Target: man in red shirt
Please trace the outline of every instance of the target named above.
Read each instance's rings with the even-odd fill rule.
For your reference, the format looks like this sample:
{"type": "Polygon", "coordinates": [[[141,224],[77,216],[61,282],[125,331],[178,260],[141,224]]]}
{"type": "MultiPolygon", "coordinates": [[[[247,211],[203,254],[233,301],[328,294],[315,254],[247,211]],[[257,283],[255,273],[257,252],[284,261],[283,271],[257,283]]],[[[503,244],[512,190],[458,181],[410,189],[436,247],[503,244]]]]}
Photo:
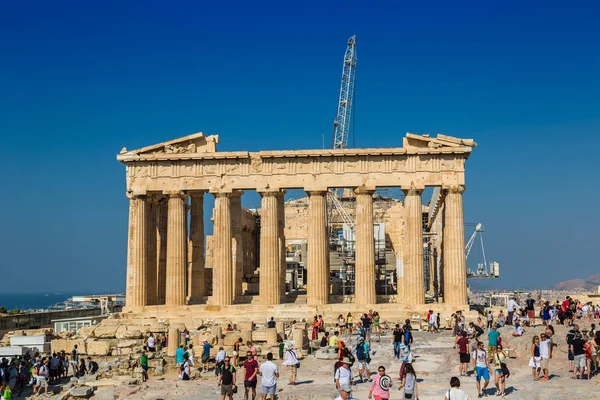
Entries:
{"type": "Polygon", "coordinates": [[[252,400],[255,400],[256,396],[257,375],[259,367],[258,363],[255,359],[251,351],[247,351],[247,358],[243,365],[244,369],[244,386],[245,390],[244,399],[247,400],[250,389],[252,390],[252,400]]]}
{"type": "Polygon", "coordinates": [[[459,337],[456,342],[456,350],[459,355],[460,363],[459,372],[460,370],[460,376],[467,376],[468,366],[470,361],[469,346],[469,341],[464,332],[459,331],[458,333],[459,337]]]}

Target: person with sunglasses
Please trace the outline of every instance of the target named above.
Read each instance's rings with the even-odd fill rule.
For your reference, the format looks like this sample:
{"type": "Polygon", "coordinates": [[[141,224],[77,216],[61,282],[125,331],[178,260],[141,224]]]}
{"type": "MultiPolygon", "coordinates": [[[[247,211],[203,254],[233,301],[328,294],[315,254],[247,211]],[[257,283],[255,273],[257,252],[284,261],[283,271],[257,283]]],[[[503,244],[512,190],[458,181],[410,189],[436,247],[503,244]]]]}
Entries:
{"type": "Polygon", "coordinates": [[[255,400],[256,396],[257,376],[259,365],[255,359],[251,351],[247,351],[247,358],[243,364],[244,370],[244,387],[245,391],[244,396],[244,400],[248,400],[250,389],[252,392],[252,400],[255,400]]]}
{"type": "Polygon", "coordinates": [[[234,390],[237,390],[236,383],[236,372],[235,367],[231,364],[229,356],[226,356],[223,361],[223,363],[218,369],[218,374],[219,378],[218,380],[218,384],[221,388],[221,400],[224,400],[227,396],[230,400],[233,398],[234,390]]]}
{"type": "Polygon", "coordinates": [[[385,376],[385,367],[379,365],[378,372],[375,376],[370,386],[369,390],[368,399],[371,399],[373,395],[375,400],[382,400],[389,399],[389,389],[393,384],[391,379],[386,379],[387,382],[381,382],[381,378],[385,376]]]}

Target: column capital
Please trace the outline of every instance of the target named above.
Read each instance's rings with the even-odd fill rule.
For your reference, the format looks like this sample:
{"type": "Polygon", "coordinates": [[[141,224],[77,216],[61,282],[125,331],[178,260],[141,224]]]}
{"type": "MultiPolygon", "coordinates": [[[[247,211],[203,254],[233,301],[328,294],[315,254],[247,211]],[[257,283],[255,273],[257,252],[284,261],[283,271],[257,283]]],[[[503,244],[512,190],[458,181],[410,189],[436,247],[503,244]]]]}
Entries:
{"type": "Polygon", "coordinates": [[[419,195],[419,196],[423,193],[424,189],[425,188],[418,188],[413,186],[402,190],[405,196],[414,196],[419,195]]]}
{"type": "Polygon", "coordinates": [[[455,193],[461,194],[466,190],[466,186],[464,185],[453,185],[451,186],[443,186],[442,188],[446,193],[450,193],[457,194],[455,193]]]}
{"type": "Polygon", "coordinates": [[[185,198],[186,196],[185,192],[181,191],[164,191],[163,194],[169,198],[185,198]]]}
{"type": "Polygon", "coordinates": [[[279,189],[266,189],[261,191],[257,190],[257,191],[261,197],[279,196],[281,192],[279,189]]]}
{"type": "Polygon", "coordinates": [[[211,192],[215,198],[230,198],[232,197],[232,193],[230,192],[211,192]]]}
{"type": "Polygon", "coordinates": [[[358,186],[354,191],[355,194],[358,195],[364,195],[362,194],[368,195],[372,195],[374,194],[376,189],[371,187],[362,186],[358,186]]]}
{"type": "Polygon", "coordinates": [[[326,196],[328,191],[326,190],[305,190],[305,192],[309,197],[312,196],[326,196]]]}
{"type": "Polygon", "coordinates": [[[131,200],[137,199],[144,200],[148,197],[147,196],[145,193],[136,193],[128,191],[127,193],[126,191],[126,196],[131,200]]]}
{"type": "Polygon", "coordinates": [[[241,197],[244,193],[244,191],[242,190],[233,190],[231,194],[229,195],[233,198],[241,198],[241,197]]]}

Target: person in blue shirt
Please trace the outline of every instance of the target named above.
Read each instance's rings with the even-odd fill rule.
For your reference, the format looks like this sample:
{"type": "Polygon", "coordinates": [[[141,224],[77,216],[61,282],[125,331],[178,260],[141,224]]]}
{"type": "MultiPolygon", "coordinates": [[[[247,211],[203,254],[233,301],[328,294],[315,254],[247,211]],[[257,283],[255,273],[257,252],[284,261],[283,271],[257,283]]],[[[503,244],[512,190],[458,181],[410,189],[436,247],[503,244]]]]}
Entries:
{"type": "Polygon", "coordinates": [[[490,357],[494,357],[497,347],[500,334],[497,330],[496,327],[492,327],[492,328],[488,333],[488,352],[490,355],[490,357]]]}
{"type": "Polygon", "coordinates": [[[203,367],[203,371],[206,372],[208,371],[210,355],[211,348],[212,348],[211,344],[208,343],[207,339],[203,339],[203,344],[202,349],[203,347],[202,359],[203,367]]]}
{"type": "Polygon", "coordinates": [[[182,343],[177,350],[175,354],[176,358],[176,366],[179,367],[184,363],[184,356],[185,352],[183,347],[185,346],[182,343]]]}

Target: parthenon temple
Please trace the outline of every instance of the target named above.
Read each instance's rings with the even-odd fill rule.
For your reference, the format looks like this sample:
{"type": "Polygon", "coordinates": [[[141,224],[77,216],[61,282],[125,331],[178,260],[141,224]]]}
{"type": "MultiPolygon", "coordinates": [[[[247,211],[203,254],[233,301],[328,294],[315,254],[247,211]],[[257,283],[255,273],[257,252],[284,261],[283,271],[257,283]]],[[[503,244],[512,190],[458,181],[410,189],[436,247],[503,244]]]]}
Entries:
{"type": "Polygon", "coordinates": [[[465,162],[476,144],[473,140],[444,136],[405,134],[402,147],[331,150],[241,151],[217,152],[218,135],[196,134],[131,151],[124,148],[116,158],[125,165],[129,214],[126,297],[126,312],[194,309],[195,305],[209,309],[247,304],[270,307],[295,302],[317,309],[336,303],[363,306],[388,303],[410,310],[426,303],[434,290],[437,303],[455,307],[467,306],[468,299],[463,210],[463,193],[465,189],[465,162]],[[351,197],[354,209],[346,215],[345,225],[352,229],[352,259],[348,270],[332,266],[330,254],[335,247],[328,224],[331,214],[330,198],[342,189],[351,197]],[[376,203],[382,197],[375,192],[387,188],[396,188],[404,198],[384,213],[389,228],[385,234],[394,249],[392,270],[378,268],[376,203]],[[284,201],[285,192],[301,189],[305,194],[305,226],[295,227],[290,203],[284,201]],[[214,195],[213,234],[205,236],[205,199],[214,195]],[[260,196],[260,207],[252,210],[242,207],[241,198],[245,191],[256,191],[260,196]],[[290,247],[295,243],[305,246],[300,271],[290,261],[290,247]],[[422,205],[425,190],[433,193],[429,205],[422,205]],[[303,228],[298,237],[285,237],[303,228]]]}

